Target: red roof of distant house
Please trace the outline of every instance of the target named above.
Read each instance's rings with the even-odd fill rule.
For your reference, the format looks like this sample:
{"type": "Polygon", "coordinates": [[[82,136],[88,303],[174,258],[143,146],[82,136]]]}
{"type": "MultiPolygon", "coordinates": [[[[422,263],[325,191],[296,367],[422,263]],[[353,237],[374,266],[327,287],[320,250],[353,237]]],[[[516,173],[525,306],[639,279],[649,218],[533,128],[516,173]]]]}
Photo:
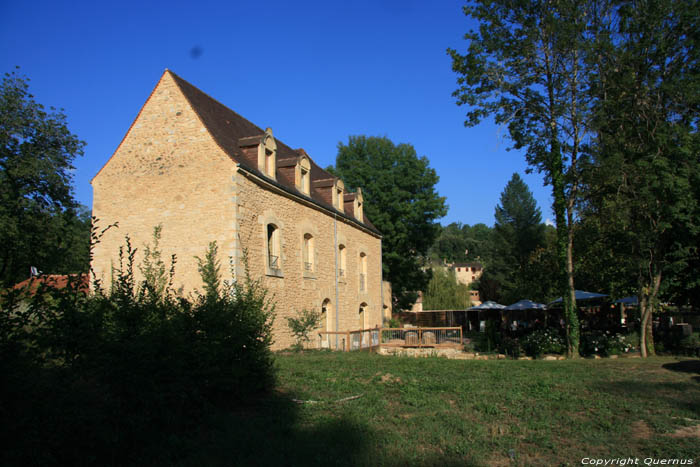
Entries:
{"type": "Polygon", "coordinates": [[[19,283],[13,286],[13,289],[27,289],[30,294],[34,295],[42,284],[47,287],[58,289],[63,289],[72,284],[73,288],[77,286],[78,290],[84,293],[89,293],[89,278],[88,274],[82,274],[78,277],[76,274],[68,275],[59,275],[51,274],[47,275],[34,276],[19,283]]]}

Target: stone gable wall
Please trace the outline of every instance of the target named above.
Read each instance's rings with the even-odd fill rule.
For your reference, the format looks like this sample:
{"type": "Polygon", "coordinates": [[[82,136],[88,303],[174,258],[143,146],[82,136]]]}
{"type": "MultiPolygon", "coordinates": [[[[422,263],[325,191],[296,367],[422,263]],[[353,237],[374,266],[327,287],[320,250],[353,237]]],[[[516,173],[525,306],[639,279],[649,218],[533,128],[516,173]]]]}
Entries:
{"type": "MultiPolygon", "coordinates": [[[[202,286],[194,256],[204,257],[209,241],[217,240],[221,254],[234,251],[234,229],[235,195],[232,182],[236,165],[213,141],[171,77],[166,73],[156,87],[123,141],[113,156],[93,180],[93,215],[98,217],[101,227],[119,221],[119,228],[108,231],[95,251],[93,266],[98,276],[109,283],[111,264],[118,265],[118,247],[124,244],[124,236],[128,234],[134,247],[138,248],[137,265],[143,259],[143,245],[151,242],[154,225],[162,224],[161,250],[164,255],[177,254],[174,285],[186,292],[202,286]]],[[[223,273],[229,274],[224,262],[223,273]]]]}

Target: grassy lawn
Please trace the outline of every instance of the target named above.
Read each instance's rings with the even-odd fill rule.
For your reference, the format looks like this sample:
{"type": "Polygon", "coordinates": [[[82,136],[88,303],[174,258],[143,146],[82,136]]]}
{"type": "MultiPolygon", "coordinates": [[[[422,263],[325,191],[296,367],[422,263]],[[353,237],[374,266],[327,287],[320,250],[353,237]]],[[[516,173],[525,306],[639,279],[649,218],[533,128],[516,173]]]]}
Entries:
{"type": "Polygon", "coordinates": [[[274,397],[265,399],[249,409],[219,416],[213,429],[203,432],[191,447],[194,454],[185,463],[196,465],[580,465],[583,457],[603,458],[638,457],[640,466],[647,457],[693,459],[696,466],[700,460],[700,438],[674,435],[682,427],[698,436],[700,421],[700,360],[670,358],[562,361],[459,361],[433,358],[425,359],[386,357],[371,354],[314,352],[297,355],[278,355],[279,388],[274,397]],[[359,394],[360,398],[337,402],[359,394]],[[291,400],[315,401],[300,404],[291,400]]]}

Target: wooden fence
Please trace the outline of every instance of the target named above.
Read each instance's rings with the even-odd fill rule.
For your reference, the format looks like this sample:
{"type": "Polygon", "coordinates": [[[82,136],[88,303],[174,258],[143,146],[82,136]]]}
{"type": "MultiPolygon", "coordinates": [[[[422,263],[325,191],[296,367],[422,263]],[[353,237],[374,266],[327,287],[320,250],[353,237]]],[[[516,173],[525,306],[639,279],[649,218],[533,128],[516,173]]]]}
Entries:
{"type": "Polygon", "coordinates": [[[368,329],[339,332],[329,331],[318,331],[318,347],[342,351],[365,350],[375,349],[381,347],[414,347],[421,348],[425,347],[436,348],[450,347],[461,348],[463,342],[462,327],[400,328],[385,328],[377,327],[368,329]]]}

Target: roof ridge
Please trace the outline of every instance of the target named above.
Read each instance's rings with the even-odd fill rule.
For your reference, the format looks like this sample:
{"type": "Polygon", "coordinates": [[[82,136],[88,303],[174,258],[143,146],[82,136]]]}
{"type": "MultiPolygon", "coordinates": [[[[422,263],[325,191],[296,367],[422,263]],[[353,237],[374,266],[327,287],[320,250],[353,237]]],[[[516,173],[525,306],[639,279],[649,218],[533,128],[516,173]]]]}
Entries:
{"type": "MultiPolygon", "coordinates": [[[[265,134],[265,131],[249,120],[237,112],[210,95],[175,73],[173,71],[166,68],[166,72],[171,74],[174,79],[175,77],[176,84],[180,87],[180,82],[190,86],[211,100],[224,107],[241,119],[258,129],[261,133],[265,134]]],[[[185,96],[189,103],[189,99],[186,94],[185,96]]],[[[255,136],[254,134],[249,136],[255,136]]]]}

